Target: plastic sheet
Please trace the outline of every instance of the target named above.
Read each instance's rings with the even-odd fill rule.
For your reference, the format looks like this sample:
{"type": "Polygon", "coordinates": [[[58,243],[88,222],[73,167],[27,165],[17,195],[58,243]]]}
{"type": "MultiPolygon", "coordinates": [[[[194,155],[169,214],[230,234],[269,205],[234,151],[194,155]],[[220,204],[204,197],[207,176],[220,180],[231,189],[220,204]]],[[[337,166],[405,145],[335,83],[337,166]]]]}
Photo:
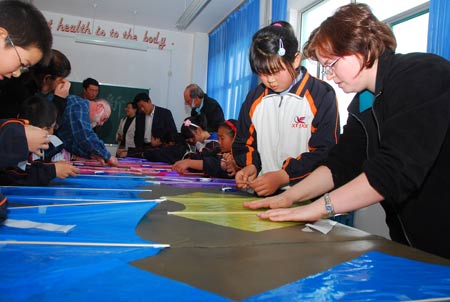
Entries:
{"type": "Polygon", "coordinates": [[[228,179],[210,178],[194,176],[184,177],[186,176],[180,176],[175,172],[171,172],[164,176],[143,176],[121,175],[114,176],[100,175],[80,175],[76,177],[70,177],[63,180],[56,180],[52,181],[52,185],[57,186],[71,187],[90,188],[139,188],[162,184],[182,188],[197,188],[220,187],[235,187],[235,183],[234,179],[228,179]]]}
{"type": "Polygon", "coordinates": [[[297,222],[274,222],[267,220],[262,220],[256,216],[257,211],[251,210],[243,207],[243,202],[255,200],[255,196],[242,196],[224,193],[220,194],[196,192],[187,194],[167,197],[171,200],[181,203],[186,207],[183,211],[171,212],[171,214],[191,219],[248,231],[257,232],[287,227],[302,224],[297,222]]]}
{"type": "Polygon", "coordinates": [[[0,265],[2,269],[0,273],[0,301],[56,302],[105,301],[227,301],[227,299],[167,278],[163,278],[131,266],[128,262],[133,260],[155,255],[160,250],[145,248],[119,248],[35,246],[19,246],[7,245],[0,248],[0,265]]]}
{"type": "Polygon", "coordinates": [[[111,188],[122,189],[137,188],[145,186],[148,186],[147,177],[141,176],[120,175],[112,176],[93,176],[79,175],[76,177],[71,177],[64,179],[54,179],[52,182],[52,186],[56,186],[89,188],[111,188]]]}
{"type": "Polygon", "coordinates": [[[75,225],[77,226],[67,233],[54,233],[37,229],[30,229],[26,230],[0,226],[0,240],[9,240],[12,235],[32,235],[33,240],[41,240],[37,236],[52,236],[65,237],[65,241],[83,241],[116,242],[145,243],[149,243],[136,235],[135,230],[137,224],[144,215],[158,203],[146,202],[144,203],[118,204],[84,205],[80,206],[54,207],[23,208],[19,209],[15,208],[10,208],[8,214],[9,219],[27,220],[65,225],[75,225]]]}
{"type": "Polygon", "coordinates": [[[145,190],[134,190],[130,189],[126,190],[120,189],[104,189],[102,190],[89,188],[73,190],[65,188],[56,187],[9,187],[7,188],[1,188],[1,193],[8,198],[10,204],[40,205],[57,204],[61,204],[89,202],[114,201],[139,200],[145,200],[140,196],[145,190]]]}
{"type": "Polygon", "coordinates": [[[356,259],[343,263],[324,272],[298,281],[250,298],[245,301],[339,301],[409,301],[450,297],[450,266],[444,266],[429,264],[375,252],[370,252],[356,259]]]}
{"type": "Polygon", "coordinates": [[[82,203],[86,201],[103,201],[107,199],[125,199],[139,201],[135,203],[128,203],[89,205],[40,206],[33,208],[9,208],[9,218],[47,223],[64,224],[76,224],[74,228],[67,233],[47,231],[40,229],[20,229],[0,226],[0,265],[0,301],[148,301],[177,301],[182,297],[183,301],[227,301],[227,299],[182,283],[152,274],[132,266],[133,261],[152,256],[160,252],[161,248],[122,246],[128,244],[149,244],[153,243],[140,238],[135,232],[136,226],[142,217],[158,203],[148,202],[139,197],[142,191],[136,190],[141,186],[148,186],[145,177],[87,177],[79,176],[65,179],[48,188],[4,187],[0,190],[8,195],[10,201],[37,205],[57,203],[82,203]],[[21,244],[3,243],[6,241],[21,241],[21,244]],[[23,244],[24,242],[45,243],[42,245],[23,244]],[[118,246],[100,246],[112,243],[118,246]],[[83,243],[94,244],[98,246],[87,246],[83,243]],[[67,243],[78,244],[68,247],[67,243]],[[89,190],[85,188],[93,188],[98,190],[89,190]],[[127,190],[115,190],[120,188],[127,190]]]}

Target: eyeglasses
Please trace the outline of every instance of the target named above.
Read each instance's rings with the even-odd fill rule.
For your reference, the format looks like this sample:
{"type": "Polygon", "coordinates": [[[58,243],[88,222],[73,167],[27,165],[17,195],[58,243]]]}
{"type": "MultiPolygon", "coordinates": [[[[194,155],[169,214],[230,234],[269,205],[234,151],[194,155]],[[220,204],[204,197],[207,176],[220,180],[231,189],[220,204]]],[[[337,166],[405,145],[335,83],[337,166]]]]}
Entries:
{"type": "Polygon", "coordinates": [[[324,76],[328,76],[334,73],[334,66],[340,58],[339,56],[337,59],[336,59],[332,62],[326,65],[322,66],[323,67],[322,74],[324,76]]]}
{"type": "Polygon", "coordinates": [[[8,34],[7,38],[10,44],[11,44],[15,51],[19,59],[20,65],[20,72],[21,74],[25,73],[29,71],[29,66],[27,66],[23,63],[20,55],[15,45],[11,39],[9,35],[8,34]]]}

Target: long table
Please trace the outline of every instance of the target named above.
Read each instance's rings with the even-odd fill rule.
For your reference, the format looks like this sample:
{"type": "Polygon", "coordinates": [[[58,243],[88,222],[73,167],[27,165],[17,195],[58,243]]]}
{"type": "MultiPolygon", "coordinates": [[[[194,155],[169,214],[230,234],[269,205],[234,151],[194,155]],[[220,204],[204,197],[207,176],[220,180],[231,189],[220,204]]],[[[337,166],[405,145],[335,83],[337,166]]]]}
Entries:
{"type": "Polygon", "coordinates": [[[85,175],[54,182],[47,188],[28,188],[2,187],[2,192],[12,200],[15,208],[10,210],[10,218],[77,226],[67,233],[43,230],[0,227],[0,266],[0,301],[268,301],[327,301],[444,299],[450,297],[450,261],[391,241],[339,223],[327,234],[309,230],[301,223],[269,223],[258,220],[254,213],[242,207],[242,201],[254,199],[253,195],[235,190],[231,181],[204,178],[200,176],[181,177],[172,173],[162,175],[140,176],[132,175],[85,175]]]}

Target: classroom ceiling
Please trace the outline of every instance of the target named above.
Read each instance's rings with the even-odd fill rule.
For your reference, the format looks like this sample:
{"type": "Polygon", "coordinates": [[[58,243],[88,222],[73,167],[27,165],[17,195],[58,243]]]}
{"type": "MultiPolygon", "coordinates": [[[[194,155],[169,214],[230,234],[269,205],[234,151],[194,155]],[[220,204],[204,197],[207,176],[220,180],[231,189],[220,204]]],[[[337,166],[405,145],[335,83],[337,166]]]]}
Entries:
{"type": "MultiPolygon", "coordinates": [[[[138,26],[156,28],[177,31],[176,26],[177,21],[185,9],[193,0],[84,0],[31,0],[32,3],[41,10],[50,12],[96,19],[128,24],[132,24],[138,26]]],[[[218,25],[224,18],[238,7],[244,0],[210,0],[206,6],[199,14],[184,32],[199,32],[208,33],[218,25]]]]}

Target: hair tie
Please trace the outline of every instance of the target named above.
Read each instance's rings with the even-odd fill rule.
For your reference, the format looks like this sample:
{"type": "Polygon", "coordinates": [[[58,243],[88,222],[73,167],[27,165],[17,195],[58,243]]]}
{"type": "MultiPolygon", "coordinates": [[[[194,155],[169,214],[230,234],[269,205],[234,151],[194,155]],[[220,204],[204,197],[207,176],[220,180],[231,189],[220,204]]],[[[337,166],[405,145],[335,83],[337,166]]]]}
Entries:
{"type": "Polygon", "coordinates": [[[284,56],[286,54],[286,50],[285,50],[283,42],[281,38],[279,40],[279,48],[277,52],[279,56],[284,56]]]}
{"type": "Polygon", "coordinates": [[[229,126],[234,133],[235,135],[236,133],[236,128],[234,124],[233,126],[233,123],[228,120],[227,119],[224,123],[229,126]]]}
{"type": "Polygon", "coordinates": [[[283,27],[282,24],[281,24],[277,22],[278,23],[274,23],[273,26],[282,27],[283,27]]]}
{"type": "Polygon", "coordinates": [[[184,124],[185,127],[189,127],[192,126],[196,128],[199,128],[199,126],[193,123],[192,123],[190,119],[186,119],[183,124],[184,124]]]}

